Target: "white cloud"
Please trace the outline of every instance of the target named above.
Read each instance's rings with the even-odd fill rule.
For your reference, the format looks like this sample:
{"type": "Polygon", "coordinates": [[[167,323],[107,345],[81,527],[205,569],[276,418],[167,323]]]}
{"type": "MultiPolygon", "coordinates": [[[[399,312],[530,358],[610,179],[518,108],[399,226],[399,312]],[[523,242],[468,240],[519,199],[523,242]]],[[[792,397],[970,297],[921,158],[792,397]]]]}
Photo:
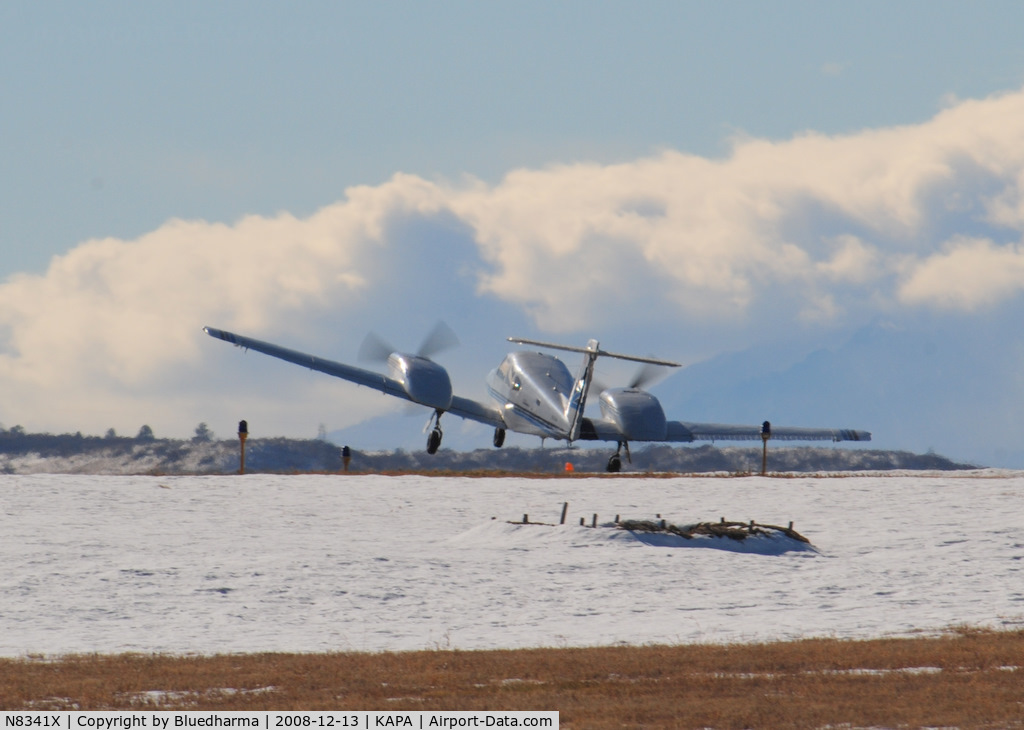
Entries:
{"type": "Polygon", "coordinates": [[[818,262],[815,266],[815,270],[832,281],[864,284],[874,279],[879,275],[880,259],[878,251],[854,235],[846,234],[836,238],[834,242],[835,252],[831,259],[818,262]]]}
{"type": "Polygon", "coordinates": [[[993,306],[999,302],[1024,292],[1024,249],[1019,245],[996,246],[988,240],[958,238],[952,241],[942,252],[928,257],[916,265],[900,289],[900,298],[908,304],[933,306],[938,308],[971,311],[993,306]]]}
{"type": "MultiPolygon", "coordinates": [[[[562,333],[625,332],[655,320],[681,337],[720,332],[744,333],[862,320],[904,306],[973,311],[1020,296],[1024,283],[1021,242],[1024,223],[1024,91],[953,104],[925,123],[834,137],[808,133],[787,141],[736,140],[730,156],[714,161],[670,150],[615,166],[585,163],[513,171],[494,186],[473,180],[449,185],[401,174],[381,185],[352,188],[345,199],[310,216],[247,217],[233,224],[175,220],[135,240],[90,240],[54,260],[44,275],[15,277],[0,286],[0,376],[17,386],[0,417],[8,425],[36,415],[48,428],[89,428],[81,416],[113,408],[126,419],[136,403],[170,413],[199,390],[187,419],[206,404],[225,404],[238,392],[253,397],[253,384],[216,373],[227,357],[199,332],[206,323],[271,339],[293,328],[291,343],[360,339],[368,320],[406,321],[421,314],[448,286],[429,262],[476,273],[477,301],[446,302],[469,319],[482,301],[499,300],[530,314],[539,330],[562,333]],[[422,222],[437,221],[426,239],[422,222]]],[[[320,380],[285,383],[260,396],[269,410],[282,393],[325,398],[332,387],[320,380]]],[[[359,392],[344,415],[350,421],[385,406],[359,392]]],[[[294,426],[304,415],[299,402],[280,405],[294,426]]]]}
{"type": "Polygon", "coordinates": [[[810,309],[829,316],[896,298],[895,287],[907,264],[927,257],[956,230],[942,230],[951,214],[973,215],[973,225],[1008,228],[1015,239],[1024,225],[1021,178],[1024,166],[1024,93],[1017,92],[947,108],[924,124],[864,132],[840,137],[806,134],[785,142],[739,139],[730,157],[716,162],[668,150],[650,158],[617,165],[580,164],[514,172],[498,185],[452,192],[452,208],[474,228],[493,271],[484,279],[484,289],[527,308],[545,330],[570,331],[610,316],[606,309],[629,321],[650,308],[646,302],[636,309],[617,295],[622,288],[653,282],[679,316],[735,321],[749,316],[755,304],[777,291],[806,300],[794,310],[810,309]],[[842,284],[845,303],[840,306],[826,288],[842,284]]]}
{"type": "Polygon", "coordinates": [[[302,321],[309,312],[356,307],[365,295],[373,274],[390,254],[383,232],[387,217],[406,210],[425,211],[431,206],[422,181],[400,177],[380,187],[353,189],[348,198],[301,221],[285,213],[274,218],[246,217],[233,225],[174,220],[134,241],[109,239],[89,241],[53,260],[44,275],[19,275],[0,286],[0,378],[17,385],[0,415],[7,426],[21,421],[45,428],[98,428],[97,423],[116,425],[126,433],[131,422],[110,423],[135,409],[141,419],[168,422],[167,428],[181,432],[189,426],[169,414],[185,411],[191,394],[201,393],[201,401],[220,397],[208,391],[213,382],[223,391],[234,386],[220,378],[181,379],[182,369],[201,367],[210,355],[210,342],[200,331],[205,323],[252,333],[277,333],[302,321]]]}

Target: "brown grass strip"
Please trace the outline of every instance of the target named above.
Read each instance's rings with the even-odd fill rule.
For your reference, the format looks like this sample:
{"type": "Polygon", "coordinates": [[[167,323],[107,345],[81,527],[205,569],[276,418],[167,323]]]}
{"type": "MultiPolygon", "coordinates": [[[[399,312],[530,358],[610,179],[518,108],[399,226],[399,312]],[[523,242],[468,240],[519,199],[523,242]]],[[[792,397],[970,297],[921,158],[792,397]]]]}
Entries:
{"type": "Polygon", "coordinates": [[[163,710],[559,710],[562,728],[728,728],[905,727],[1024,728],[1024,631],[1002,632],[962,629],[944,636],[856,641],[817,639],[768,644],[574,648],[507,651],[431,651],[400,653],[268,654],[197,656],[135,655],[94,655],[0,660],[0,708],[7,710],[130,709],[163,710]]]}

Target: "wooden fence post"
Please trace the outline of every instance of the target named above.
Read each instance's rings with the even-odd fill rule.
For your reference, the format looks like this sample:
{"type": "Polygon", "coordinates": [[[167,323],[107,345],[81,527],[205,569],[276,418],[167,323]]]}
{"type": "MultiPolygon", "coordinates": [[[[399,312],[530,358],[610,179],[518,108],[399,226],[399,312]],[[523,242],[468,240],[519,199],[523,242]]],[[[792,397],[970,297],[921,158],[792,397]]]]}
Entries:
{"type": "Polygon", "coordinates": [[[247,424],[247,420],[240,420],[238,428],[238,434],[240,442],[240,465],[239,474],[245,474],[245,445],[248,434],[247,424]]]}

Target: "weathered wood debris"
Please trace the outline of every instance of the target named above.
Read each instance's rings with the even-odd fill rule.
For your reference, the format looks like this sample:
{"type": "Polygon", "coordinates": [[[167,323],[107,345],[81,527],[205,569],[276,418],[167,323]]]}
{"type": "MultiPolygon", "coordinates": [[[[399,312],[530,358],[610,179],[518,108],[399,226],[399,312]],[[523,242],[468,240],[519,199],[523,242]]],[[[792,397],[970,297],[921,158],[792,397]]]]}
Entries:
{"type": "Polygon", "coordinates": [[[751,536],[763,535],[772,536],[780,534],[795,540],[809,544],[809,540],[794,530],[791,523],[786,527],[756,523],[752,520],[748,522],[730,522],[722,518],[720,522],[703,522],[685,526],[679,526],[668,523],[664,520],[621,520],[616,523],[618,528],[635,532],[674,534],[689,540],[698,535],[729,538],[741,542],[751,536]]]}
{"type": "MultiPolygon", "coordinates": [[[[622,520],[617,514],[613,523],[615,528],[636,532],[671,534],[690,539],[697,535],[716,537],[724,537],[741,542],[749,537],[763,535],[772,537],[780,534],[797,541],[811,545],[809,540],[794,530],[792,520],[787,527],[757,523],[753,520],[746,522],[731,522],[722,517],[719,522],[702,522],[680,527],[669,523],[658,514],[656,520],[622,520]]],[[[528,514],[524,514],[521,522],[507,521],[511,524],[554,526],[543,522],[530,521],[528,514]]],[[[565,525],[569,502],[564,502],[561,512],[560,524],[565,525]]],[[[598,528],[598,516],[595,512],[591,518],[590,527],[598,528]]],[[[579,524],[586,527],[586,519],[581,516],[579,524]]]]}

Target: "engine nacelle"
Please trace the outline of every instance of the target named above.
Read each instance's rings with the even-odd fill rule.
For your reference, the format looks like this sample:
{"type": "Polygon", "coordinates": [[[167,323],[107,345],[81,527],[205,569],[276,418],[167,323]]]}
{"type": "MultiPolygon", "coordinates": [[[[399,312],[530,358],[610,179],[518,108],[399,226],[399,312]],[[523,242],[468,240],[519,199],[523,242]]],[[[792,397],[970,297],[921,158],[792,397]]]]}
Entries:
{"type": "Polygon", "coordinates": [[[613,422],[623,434],[625,440],[644,441],[653,441],[664,440],[667,434],[666,417],[658,399],[646,391],[633,388],[611,388],[600,393],[600,408],[604,419],[613,422]]]}
{"type": "Polygon", "coordinates": [[[387,360],[391,377],[400,383],[412,401],[435,409],[446,410],[451,406],[453,393],[449,375],[444,368],[431,360],[419,356],[397,353],[392,353],[387,360]]]}

